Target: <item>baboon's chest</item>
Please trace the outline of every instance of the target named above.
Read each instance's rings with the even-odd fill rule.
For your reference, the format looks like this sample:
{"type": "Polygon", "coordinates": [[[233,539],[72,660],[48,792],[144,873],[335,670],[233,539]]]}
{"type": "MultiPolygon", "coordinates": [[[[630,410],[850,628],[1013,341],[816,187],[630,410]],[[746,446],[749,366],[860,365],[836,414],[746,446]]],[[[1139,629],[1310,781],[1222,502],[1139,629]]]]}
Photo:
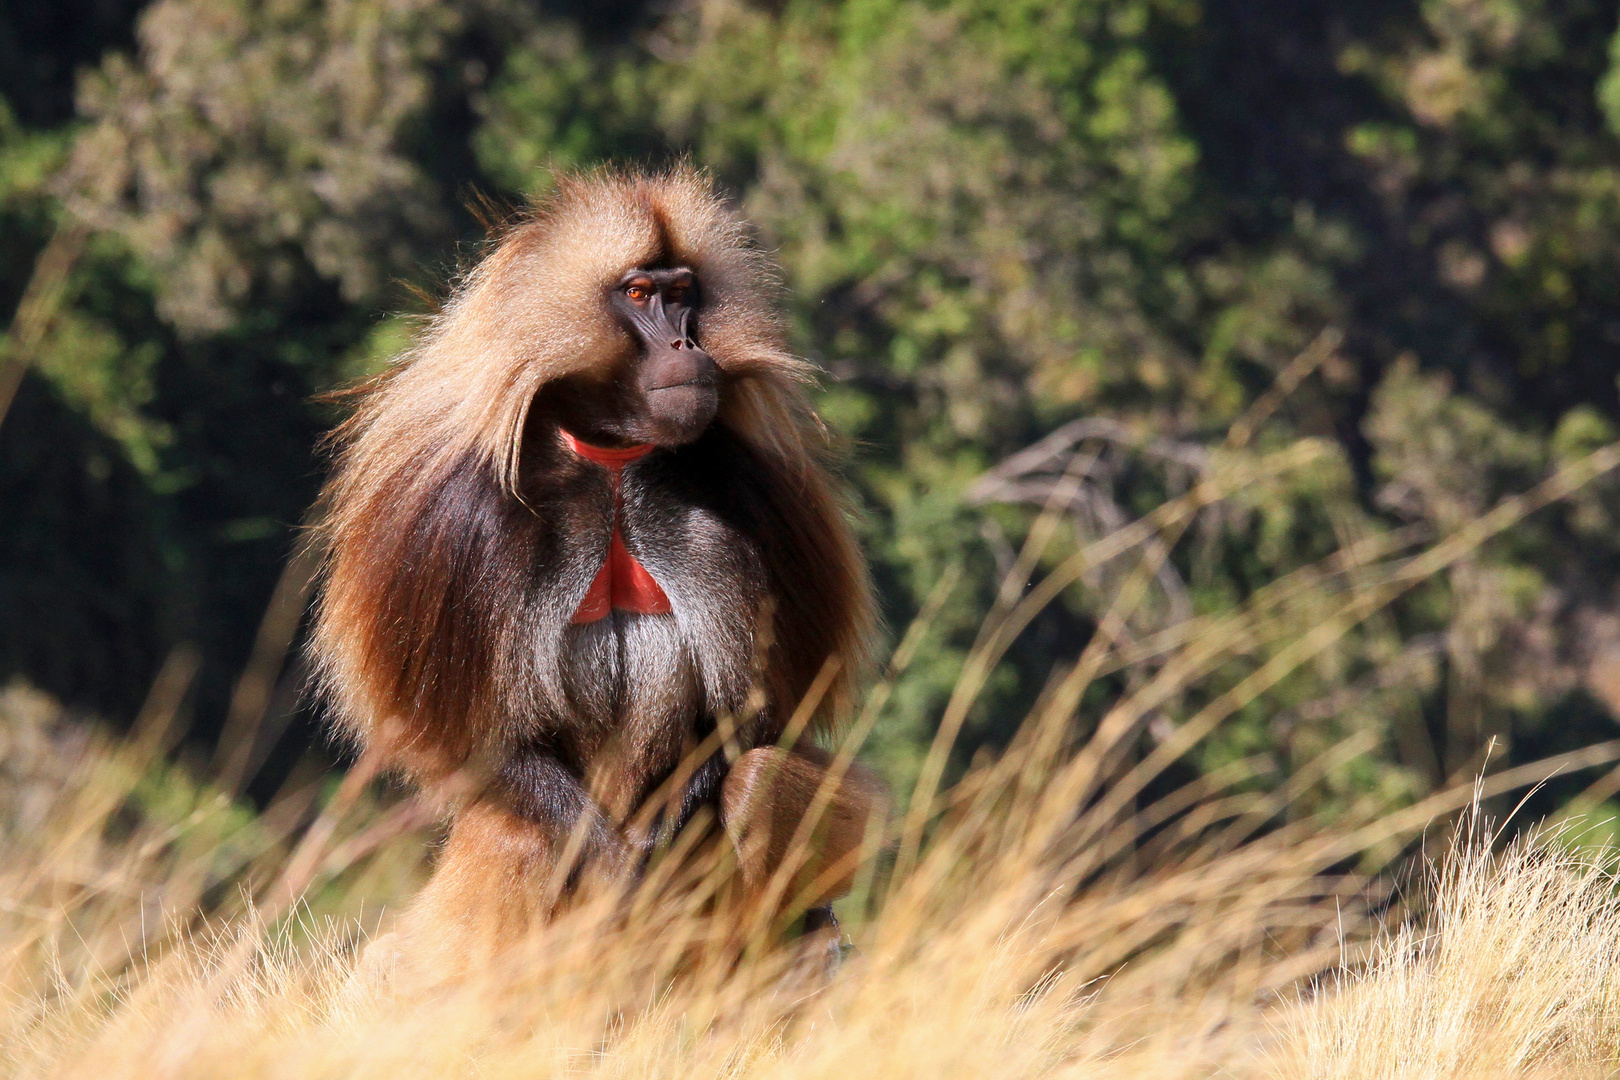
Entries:
{"type": "Polygon", "coordinates": [[[552,568],[560,636],[560,681],[568,712],[579,724],[570,725],[582,766],[589,768],[604,755],[633,760],[637,769],[656,772],[671,768],[721,713],[741,717],[751,701],[761,612],[769,609],[763,562],[751,537],[716,503],[712,477],[690,475],[672,455],[654,454],[586,476],[596,490],[576,503],[580,517],[557,524],[570,541],[555,548],[561,563],[552,568]]]}

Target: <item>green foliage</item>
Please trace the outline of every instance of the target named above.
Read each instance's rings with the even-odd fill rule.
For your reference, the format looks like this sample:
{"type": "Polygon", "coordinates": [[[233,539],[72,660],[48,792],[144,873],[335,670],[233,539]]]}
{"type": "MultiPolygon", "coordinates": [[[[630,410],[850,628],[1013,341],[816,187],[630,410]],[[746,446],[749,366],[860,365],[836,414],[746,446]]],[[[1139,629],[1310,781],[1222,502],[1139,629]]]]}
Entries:
{"type": "Polygon", "coordinates": [[[69,207],[99,227],[125,236],[155,274],[162,311],[179,327],[192,332],[224,331],[251,305],[283,298],[313,276],[337,282],[351,303],[375,299],[387,272],[411,267],[418,242],[442,227],[442,213],[429,181],[400,145],[429,106],[433,88],[428,66],[440,60],[459,14],[441,5],[410,0],[367,4],[158,3],[141,19],[142,64],[114,56],[81,86],[81,112],[96,122],[80,136],[63,184],[69,207]]]}
{"type": "MultiPolygon", "coordinates": [[[[1064,675],[1144,558],[1158,561],[1120,633],[1133,649],[1195,618],[1230,641],[1220,660],[1140,723],[1131,742],[1144,752],[1360,596],[1347,551],[1392,558],[1464,528],[1499,502],[1612,439],[1620,425],[1620,42],[1612,3],[1460,0],[1273,8],[1195,0],[701,0],[642,12],[639,32],[607,35],[585,7],[550,6],[544,19],[514,0],[293,2],[157,0],[140,20],[137,54],[111,55],[82,82],[79,125],[31,132],[0,113],[0,217],[9,224],[0,291],[19,296],[31,261],[65,210],[96,229],[11,425],[46,440],[58,410],[95,442],[73,466],[128,486],[127,549],[161,551],[167,574],[147,617],[120,617],[102,639],[216,638],[215,711],[319,470],[308,450],[330,419],[308,396],[379,369],[413,329],[388,281],[427,282],[476,231],[456,206],[470,188],[513,200],[545,190],[550,169],[692,157],[730,188],[784,268],[796,345],[829,371],[821,408],[851,449],[861,528],[895,638],[947,582],[869,750],[901,787],[917,773],[939,717],[1025,538],[1067,469],[1076,486],[1035,569],[1045,575],[1202,482],[1222,492],[1162,539],[1082,569],[1012,642],[969,713],[956,760],[1003,741],[1064,675]],[[1105,419],[1018,476],[988,471],[1065,423],[1105,419]]],[[[1366,748],[1310,780],[1303,808],[1402,800],[1480,765],[1493,739],[1503,761],[1610,735],[1620,699],[1620,492],[1609,482],[1522,524],[1358,622],[1219,726],[1195,767],[1261,758],[1258,784],[1280,783],[1347,738],[1366,748]]],[[[1075,706],[1081,732],[1155,667],[1101,678],[1075,706]]],[[[16,481],[6,509],[51,503],[37,483],[16,481]]],[[[104,589],[147,596],[115,574],[104,589]]]]}

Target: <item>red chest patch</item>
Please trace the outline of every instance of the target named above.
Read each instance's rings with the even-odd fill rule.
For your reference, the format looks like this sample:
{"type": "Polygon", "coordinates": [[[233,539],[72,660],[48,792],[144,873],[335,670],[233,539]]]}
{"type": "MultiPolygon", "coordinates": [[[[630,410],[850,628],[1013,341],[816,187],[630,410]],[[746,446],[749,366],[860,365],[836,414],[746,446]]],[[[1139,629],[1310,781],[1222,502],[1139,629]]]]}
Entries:
{"type": "Polygon", "coordinates": [[[575,624],[591,623],[606,617],[613,609],[643,614],[666,613],[672,611],[669,599],[652,575],[631,555],[624,543],[619,524],[620,483],[623,466],[644,456],[655,448],[652,443],[622,449],[602,448],[585,443],[563,430],[564,439],[575,453],[608,469],[610,473],[614,504],[612,531],[608,555],[571,620],[575,624]]]}

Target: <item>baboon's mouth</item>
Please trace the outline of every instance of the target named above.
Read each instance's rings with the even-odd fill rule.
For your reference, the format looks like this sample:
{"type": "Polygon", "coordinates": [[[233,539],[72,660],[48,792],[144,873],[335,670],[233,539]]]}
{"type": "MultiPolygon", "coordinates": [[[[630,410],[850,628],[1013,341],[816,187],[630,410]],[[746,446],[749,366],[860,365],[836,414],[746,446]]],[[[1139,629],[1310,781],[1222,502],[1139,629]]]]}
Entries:
{"type": "Polygon", "coordinates": [[[672,383],[647,388],[649,393],[660,391],[692,387],[707,389],[713,389],[715,381],[712,375],[701,375],[685,381],[672,383]]]}

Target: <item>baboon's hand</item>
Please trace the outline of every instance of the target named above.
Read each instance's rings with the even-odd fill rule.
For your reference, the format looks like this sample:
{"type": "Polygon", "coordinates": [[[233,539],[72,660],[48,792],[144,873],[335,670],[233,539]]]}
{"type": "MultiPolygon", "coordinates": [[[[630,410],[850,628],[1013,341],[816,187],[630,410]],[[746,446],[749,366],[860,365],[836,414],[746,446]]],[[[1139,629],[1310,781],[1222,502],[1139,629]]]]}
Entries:
{"type": "Polygon", "coordinates": [[[742,877],[751,892],[762,893],[773,888],[772,881],[780,872],[788,877],[776,895],[782,907],[809,908],[826,904],[849,891],[863,843],[879,834],[887,814],[887,790],[875,772],[852,762],[837,776],[830,770],[831,756],[815,747],[802,746],[790,751],[775,747],[758,748],[742,755],[731,767],[721,792],[721,819],[737,850],[742,877]]]}

